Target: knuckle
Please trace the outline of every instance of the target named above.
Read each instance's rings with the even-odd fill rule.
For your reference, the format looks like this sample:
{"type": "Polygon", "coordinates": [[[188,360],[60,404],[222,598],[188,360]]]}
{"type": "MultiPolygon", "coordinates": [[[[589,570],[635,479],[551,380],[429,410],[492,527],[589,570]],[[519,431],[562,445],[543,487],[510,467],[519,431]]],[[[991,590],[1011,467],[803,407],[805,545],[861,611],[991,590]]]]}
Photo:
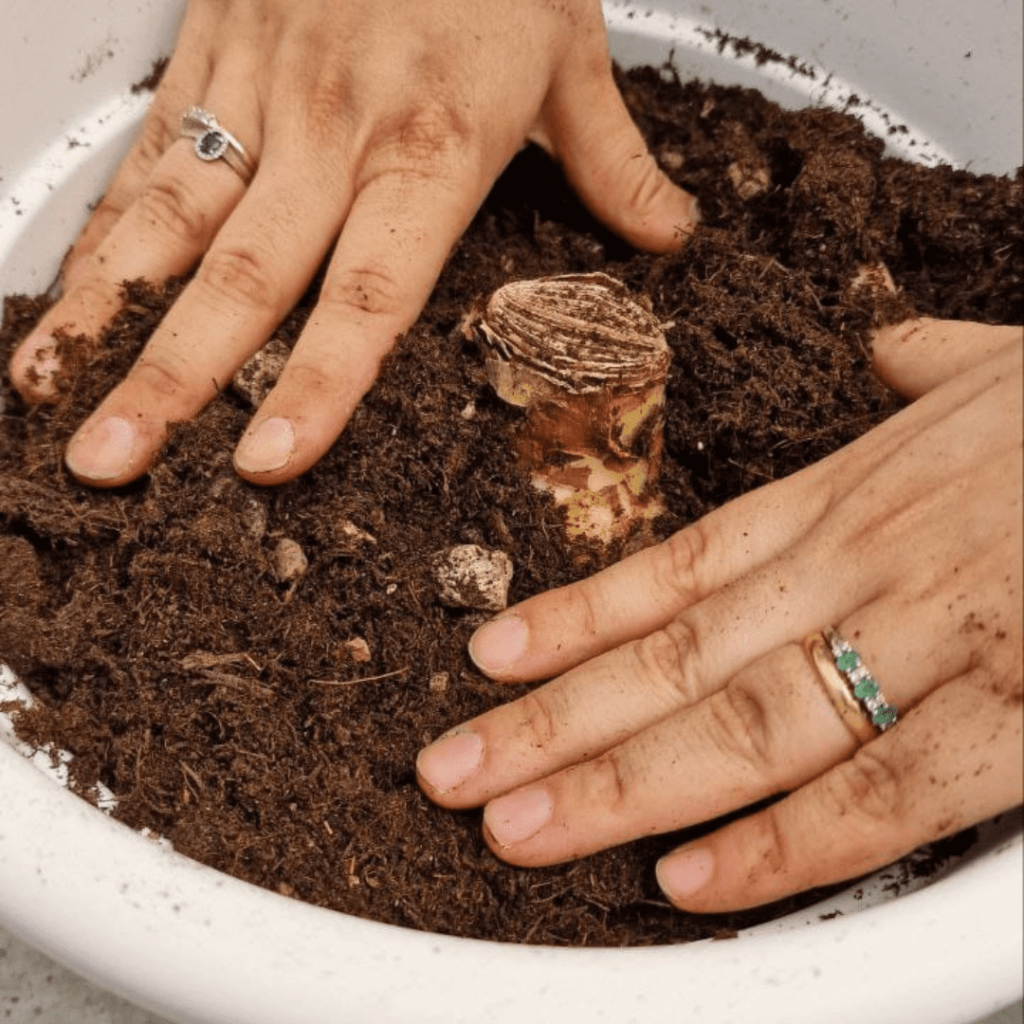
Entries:
{"type": "Polygon", "coordinates": [[[616,747],[582,767],[585,774],[587,789],[587,804],[604,807],[607,813],[616,818],[628,815],[633,804],[632,796],[635,788],[630,764],[616,747]]]}
{"type": "Polygon", "coordinates": [[[739,680],[734,680],[707,700],[709,739],[730,761],[754,773],[760,778],[770,778],[772,765],[768,708],[758,692],[739,680]]]}
{"type": "Polygon", "coordinates": [[[904,808],[901,788],[897,774],[889,762],[867,746],[857,751],[852,757],[821,777],[824,799],[835,818],[842,818],[852,814],[862,817],[869,825],[879,825],[888,829],[902,818],[904,808]]]}
{"type": "Polygon", "coordinates": [[[244,248],[217,248],[211,250],[197,272],[196,282],[211,292],[218,299],[225,299],[233,305],[248,309],[283,315],[284,311],[280,309],[279,289],[275,282],[275,275],[267,262],[252,250],[244,248]]]}
{"type": "Polygon", "coordinates": [[[88,257],[62,301],[62,307],[68,317],[67,333],[91,338],[99,333],[101,327],[114,316],[121,304],[118,286],[102,275],[102,269],[97,260],[88,257]]]}
{"type": "Polygon", "coordinates": [[[201,205],[183,184],[169,177],[161,177],[152,179],[139,198],[140,210],[143,216],[155,227],[181,241],[193,249],[200,249],[205,246],[210,232],[209,220],[201,205]]]}
{"type": "Polygon", "coordinates": [[[601,623],[603,619],[600,608],[601,596],[593,587],[584,584],[569,588],[566,593],[570,601],[568,620],[573,623],[573,632],[588,644],[603,641],[601,623]]]}
{"type": "Polygon", "coordinates": [[[127,157],[127,164],[133,172],[147,175],[163,156],[166,150],[177,136],[170,126],[172,119],[169,115],[166,121],[163,117],[154,115],[145,119],[139,134],[127,157]]]}
{"type": "Polygon", "coordinates": [[[703,568],[710,556],[711,545],[708,530],[704,523],[700,520],[674,534],[663,545],[666,557],[658,560],[655,581],[659,588],[668,591],[675,599],[683,604],[689,604],[699,597],[701,590],[700,583],[704,572],[703,568]]]}
{"type": "Polygon", "coordinates": [[[547,749],[560,735],[562,728],[558,714],[542,689],[525,695],[519,702],[520,720],[520,729],[525,735],[532,748],[541,751],[547,749]]]}
{"type": "Polygon", "coordinates": [[[630,174],[629,180],[631,185],[626,197],[629,208],[637,218],[642,220],[659,206],[666,190],[670,187],[670,183],[649,151],[641,156],[637,155],[630,158],[628,170],[630,174]]]}
{"type": "Polygon", "coordinates": [[[406,115],[399,124],[396,136],[399,151],[419,163],[434,164],[442,162],[452,154],[465,151],[471,134],[469,126],[453,105],[442,100],[436,100],[418,106],[415,111],[406,115]]]}
{"type": "Polygon", "coordinates": [[[143,356],[129,374],[131,383],[142,387],[150,394],[165,398],[172,399],[188,391],[188,378],[181,368],[168,359],[150,356],[143,356]]]}
{"type": "Polygon", "coordinates": [[[435,185],[453,176],[455,168],[466,168],[477,149],[473,146],[473,131],[469,122],[451,103],[440,97],[411,108],[407,107],[381,122],[367,151],[376,154],[371,170],[380,176],[397,175],[404,181],[428,179],[435,185]]]}
{"type": "Polygon", "coordinates": [[[119,221],[126,211],[126,207],[120,196],[119,197],[108,191],[99,201],[90,219],[90,224],[102,225],[105,230],[119,221]]]}
{"type": "Polygon", "coordinates": [[[316,61],[306,71],[304,82],[304,106],[308,129],[312,135],[331,135],[340,113],[358,92],[349,65],[342,61],[316,61]]]}
{"type": "Polygon", "coordinates": [[[339,359],[334,360],[325,355],[316,363],[301,360],[293,356],[288,363],[281,380],[285,380],[286,373],[289,393],[303,395],[305,400],[330,408],[339,396],[339,381],[351,375],[351,367],[343,354],[339,359]]]}
{"type": "Polygon", "coordinates": [[[296,112],[301,121],[300,129],[312,147],[312,153],[322,155],[337,153],[340,139],[354,128],[353,118],[355,114],[354,99],[360,93],[348,62],[331,59],[322,52],[324,41],[313,38],[307,41],[311,58],[294,71],[300,83],[302,100],[296,106],[296,112]]]}
{"type": "Polygon", "coordinates": [[[786,840],[786,832],[780,817],[778,805],[772,805],[748,820],[755,831],[750,839],[749,848],[751,852],[747,884],[764,886],[765,878],[786,875],[793,861],[790,851],[790,845],[786,840]]]}
{"type": "Polygon", "coordinates": [[[403,287],[397,276],[385,267],[369,264],[346,268],[330,276],[323,286],[317,308],[342,317],[362,316],[396,317],[404,311],[406,300],[403,287]]]}
{"type": "Polygon", "coordinates": [[[678,703],[681,697],[684,704],[688,705],[697,699],[699,689],[693,668],[699,646],[695,631],[684,619],[678,618],[662,628],[637,641],[633,649],[640,677],[649,684],[662,687],[669,692],[672,703],[678,703]]]}

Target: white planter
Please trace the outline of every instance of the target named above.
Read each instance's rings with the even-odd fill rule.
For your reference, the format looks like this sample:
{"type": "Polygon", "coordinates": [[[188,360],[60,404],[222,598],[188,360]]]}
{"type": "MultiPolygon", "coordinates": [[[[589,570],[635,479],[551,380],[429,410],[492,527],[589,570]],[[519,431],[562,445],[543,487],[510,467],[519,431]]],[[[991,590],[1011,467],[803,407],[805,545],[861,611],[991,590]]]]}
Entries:
{"type": "MultiPolygon", "coordinates": [[[[540,1021],[849,1024],[874,1020],[907,1024],[949,1024],[973,1019],[1021,996],[1022,840],[1017,814],[983,830],[983,841],[939,878],[891,897],[884,873],[857,889],[790,919],[744,932],[737,940],[635,950],[565,950],[458,940],[353,919],[279,897],[211,871],[131,832],[65,791],[4,742],[0,720],[0,924],[101,985],[178,1022],[265,1024],[540,1021]]],[[[681,73],[753,85],[789,105],[871,97],[865,117],[882,135],[892,123],[909,129],[894,135],[904,155],[1005,173],[1021,160],[1021,4],[1015,0],[838,0],[719,0],[709,7],[694,0],[615,1],[607,5],[615,52],[623,62],[662,62],[673,48],[681,73]],[[722,49],[702,31],[716,29],[761,43],[818,70],[814,78],[722,49]]],[[[181,8],[164,0],[6,0],[0,18],[4,55],[0,65],[0,293],[46,289],[60,257],[126,147],[146,99],[126,88],[147,75],[156,56],[169,51],[181,8]]]]}

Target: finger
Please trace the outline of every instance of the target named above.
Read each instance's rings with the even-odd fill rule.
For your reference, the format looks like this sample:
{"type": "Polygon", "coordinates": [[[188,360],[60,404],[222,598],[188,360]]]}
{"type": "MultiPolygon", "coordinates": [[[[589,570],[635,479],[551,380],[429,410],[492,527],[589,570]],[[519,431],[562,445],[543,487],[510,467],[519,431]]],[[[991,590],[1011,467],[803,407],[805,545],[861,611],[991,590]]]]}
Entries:
{"type": "MultiPolygon", "coordinates": [[[[704,652],[710,644],[693,644],[690,651],[661,659],[640,653],[652,648],[652,639],[622,648],[462,727],[440,743],[423,751],[417,767],[431,797],[448,806],[472,806],[533,781],[530,794],[543,793],[552,810],[552,828],[512,854],[516,862],[546,862],[620,842],[650,831],[665,831],[711,818],[800,783],[849,753],[856,738],[837,714],[799,641],[768,649],[762,657],[743,663],[745,650],[758,650],[758,638],[734,646],[723,636],[723,649],[737,651],[733,662],[704,652]],[[445,792],[436,792],[438,769],[472,769],[445,792]],[[445,764],[443,747],[448,742],[456,755],[445,764]]],[[[842,622],[842,632],[850,637],[892,703],[911,707],[940,680],[970,664],[973,636],[951,628],[946,610],[964,581],[955,580],[930,603],[899,592],[868,603],[842,622]],[[883,644],[892,621],[900,621],[907,639],[899,645],[883,644]]],[[[1004,596],[1000,591],[974,606],[973,620],[997,627],[1004,596]]],[[[812,623],[799,637],[820,628],[828,605],[810,602],[802,614],[812,623]]],[[[499,820],[516,807],[516,794],[498,800],[487,813],[487,820],[499,820]]],[[[495,841],[511,847],[507,834],[495,841]]]]}
{"type": "MultiPolygon", "coordinates": [[[[994,380],[1020,379],[1020,347],[1000,349],[988,362],[948,382],[942,390],[898,413],[841,451],[793,476],[753,491],[716,510],[665,543],[639,553],[586,580],[530,598],[481,627],[470,641],[470,653],[479,668],[494,678],[511,682],[551,677],[614,646],[659,629],[682,611],[785,551],[862,484],[875,470],[899,463],[901,472],[885,471],[884,493],[875,494],[871,503],[855,502],[841,513],[861,544],[872,542],[872,531],[854,521],[872,517],[872,509],[897,509],[909,506],[912,497],[905,480],[926,488],[934,485],[933,475],[920,469],[931,461],[920,435],[948,413],[950,421],[941,427],[950,458],[943,476],[951,482],[961,478],[952,467],[968,467],[1013,440],[978,427],[987,422],[985,398],[994,380]]],[[[832,541],[815,556],[833,565],[833,549],[846,535],[837,526],[832,541]]],[[[1019,396],[1011,385],[998,401],[1019,404],[1019,396]]],[[[780,594],[767,594],[768,607],[778,606],[780,594]]],[[[860,566],[848,566],[851,578],[864,575],[860,566]]],[[[874,544],[889,535],[874,529],[874,544]]],[[[883,555],[878,563],[882,572],[891,560],[883,555]]]]}
{"type": "Polygon", "coordinates": [[[366,183],[354,202],[333,255],[318,303],[278,382],[245,433],[234,456],[238,474],[254,483],[275,484],[294,478],[318,461],[338,437],[359,401],[375,379],[381,359],[419,315],[454,243],[468,224],[485,189],[482,177],[465,153],[457,167],[436,152],[432,154],[433,171],[421,167],[414,172],[396,171],[381,174],[366,183]]]}
{"type": "MultiPolygon", "coordinates": [[[[65,457],[68,468],[80,482],[110,488],[128,482],[147,470],[165,440],[168,423],[189,420],[218,393],[245,359],[263,343],[304,292],[328,250],[348,199],[342,181],[320,173],[318,161],[297,162],[268,153],[247,194],[217,235],[192,280],[162,322],[124,381],[115,388],[71,440],[65,457]]],[[[236,178],[229,167],[208,167],[236,178]]]]}
{"type": "Polygon", "coordinates": [[[767,810],[738,820],[664,857],[657,867],[659,883],[674,904],[694,912],[718,912],[760,905],[809,888],[853,878],[898,859],[922,843],[940,838],[1021,803],[1020,659],[1018,653],[1015,676],[979,667],[940,688],[889,732],[767,810]]]}
{"type": "Polygon", "coordinates": [[[188,141],[182,140],[174,145],[149,178],[140,198],[123,214],[89,260],[79,265],[64,295],[44,317],[15,352],[11,362],[12,383],[30,401],[52,401],[59,397],[58,378],[61,369],[58,336],[96,338],[120,309],[123,282],[140,278],[157,283],[190,270],[211,242],[220,227],[245,190],[238,176],[224,164],[209,165],[197,160],[188,141]]]}
{"type": "Polygon", "coordinates": [[[206,94],[211,72],[206,41],[215,37],[216,26],[211,24],[212,4],[194,4],[189,6],[178,41],[136,139],[62,265],[61,274],[65,290],[73,287],[93,254],[124,214],[141,195],[150,176],[167,151],[180,135],[180,119],[185,110],[206,94]]]}
{"type": "MultiPolygon", "coordinates": [[[[647,757],[653,746],[651,727],[687,709],[702,708],[694,722],[719,706],[706,700],[757,664],[756,680],[766,671],[759,658],[800,638],[847,614],[838,603],[831,582],[811,558],[788,555],[747,574],[679,614],[668,625],[636,641],[624,644],[571,670],[550,683],[460,726],[420,752],[417,768],[421,783],[433,800],[450,807],[476,806],[510,789],[611,751],[608,764],[617,765],[637,743],[637,757],[647,757]],[[630,739],[648,729],[644,741],[630,739]]],[[[856,607],[877,585],[858,586],[852,584],[840,597],[856,607]]],[[[686,738],[681,764],[704,745],[686,738]]],[[[919,621],[924,605],[915,601],[911,619],[919,621]]],[[[680,754],[675,743],[665,746],[671,759],[680,754]]],[[[891,622],[891,606],[881,618],[891,622]]],[[[804,664],[802,674],[805,681],[810,675],[804,664]]]]}
{"type": "Polygon", "coordinates": [[[696,198],[673,183],[657,164],[626,107],[612,77],[603,22],[599,19],[588,29],[597,38],[574,40],[573,51],[554,81],[542,113],[539,134],[562,167],[568,181],[594,216],[631,244],[645,250],[662,253],[680,249],[700,219],[696,198]]]}
{"type": "Polygon", "coordinates": [[[875,332],[872,341],[872,351],[875,371],[884,382],[906,397],[915,399],[956,375],[981,364],[1003,347],[1024,342],[1024,330],[1018,326],[997,326],[973,322],[920,318],[885,327],[875,332]]]}
{"type": "Polygon", "coordinates": [[[735,499],[660,544],[637,553],[582,581],[530,598],[480,628],[471,639],[469,652],[476,665],[491,677],[510,682],[552,677],[606,650],[665,627],[683,610],[771,560],[812,527],[827,506],[828,490],[820,486],[822,469],[814,467],[735,499]]]}
{"type": "Polygon", "coordinates": [[[567,179],[592,214],[635,247],[661,253],[675,251],[683,245],[701,218],[696,198],[673,183],[658,166],[627,109],[613,79],[605,26],[598,4],[593,5],[592,16],[574,24],[571,49],[552,82],[539,117],[527,137],[560,162],[567,179]]]}
{"type": "Polygon", "coordinates": [[[211,106],[214,111],[230,111],[232,119],[231,130],[237,133],[244,127],[244,141],[252,154],[260,150],[255,128],[259,122],[254,105],[253,88],[264,30],[245,5],[198,3],[188,5],[175,48],[159,83],[141,129],[128,154],[65,261],[61,271],[65,289],[72,288],[89,265],[90,258],[128,210],[143,194],[149,177],[180,135],[182,114],[200,101],[211,106]],[[212,40],[217,40],[216,55],[211,50],[212,40]]]}

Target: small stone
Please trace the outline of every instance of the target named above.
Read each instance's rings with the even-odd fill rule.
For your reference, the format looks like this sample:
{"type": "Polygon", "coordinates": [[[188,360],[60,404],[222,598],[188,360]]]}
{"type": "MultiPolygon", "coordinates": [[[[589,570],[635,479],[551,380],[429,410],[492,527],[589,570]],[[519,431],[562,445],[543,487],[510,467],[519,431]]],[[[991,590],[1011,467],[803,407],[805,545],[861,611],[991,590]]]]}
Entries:
{"type": "Polygon", "coordinates": [[[448,692],[450,677],[448,672],[439,672],[431,675],[429,683],[429,688],[432,693],[438,694],[448,692]]]}
{"type": "Polygon", "coordinates": [[[364,638],[358,637],[346,641],[343,646],[350,660],[358,664],[364,664],[368,662],[372,659],[372,653],[368,643],[364,638]]]}
{"type": "Polygon", "coordinates": [[[246,499],[241,511],[240,519],[246,531],[255,542],[261,540],[267,532],[269,515],[266,505],[255,497],[246,499]]]}
{"type": "Polygon", "coordinates": [[[280,583],[293,583],[302,577],[308,570],[308,560],[301,546],[295,541],[289,538],[281,538],[271,555],[271,562],[275,575],[280,583]]]}
{"type": "Polygon", "coordinates": [[[473,544],[455,546],[435,559],[434,574],[440,588],[440,600],[448,606],[490,611],[499,611],[507,607],[509,586],[513,575],[512,560],[502,551],[492,551],[473,544]]]}
{"type": "Polygon", "coordinates": [[[672,148],[665,147],[658,154],[659,162],[664,169],[670,171],[677,171],[682,169],[685,163],[684,155],[680,150],[672,148]]]}
{"type": "Polygon", "coordinates": [[[235,374],[231,383],[232,390],[250,404],[253,408],[258,408],[277,382],[290,355],[289,347],[277,339],[271,339],[265,346],[254,354],[235,374]]]}
{"type": "Polygon", "coordinates": [[[850,289],[854,291],[866,291],[896,294],[897,288],[888,268],[882,261],[877,263],[859,265],[850,281],[850,289]]]}
{"type": "Polygon", "coordinates": [[[731,183],[739,198],[745,201],[752,199],[767,192],[771,184],[770,172],[764,164],[752,164],[740,161],[735,161],[727,167],[727,173],[731,183]]]}

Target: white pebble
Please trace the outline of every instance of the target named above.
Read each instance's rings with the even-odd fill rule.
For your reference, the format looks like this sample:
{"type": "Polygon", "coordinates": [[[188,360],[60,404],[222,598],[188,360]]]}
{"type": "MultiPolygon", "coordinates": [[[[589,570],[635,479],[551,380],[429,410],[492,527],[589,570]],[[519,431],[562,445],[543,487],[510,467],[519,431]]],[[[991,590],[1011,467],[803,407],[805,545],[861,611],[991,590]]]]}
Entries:
{"type": "Polygon", "coordinates": [[[258,408],[279,378],[290,355],[289,347],[277,339],[271,339],[263,348],[259,350],[237,371],[232,380],[232,389],[252,406],[258,408]]]}
{"type": "Polygon", "coordinates": [[[512,560],[502,551],[489,551],[477,545],[469,544],[454,547],[437,558],[434,567],[434,575],[440,587],[440,599],[445,605],[498,612],[507,607],[509,586],[513,575],[512,560]]]}
{"type": "Polygon", "coordinates": [[[304,575],[308,569],[308,560],[301,546],[295,541],[289,538],[282,538],[276,546],[271,556],[272,567],[279,582],[288,583],[296,581],[304,575]]]}
{"type": "Polygon", "coordinates": [[[364,638],[359,637],[346,641],[343,645],[350,659],[357,664],[363,664],[369,662],[372,657],[371,649],[367,641],[364,638]]]}

